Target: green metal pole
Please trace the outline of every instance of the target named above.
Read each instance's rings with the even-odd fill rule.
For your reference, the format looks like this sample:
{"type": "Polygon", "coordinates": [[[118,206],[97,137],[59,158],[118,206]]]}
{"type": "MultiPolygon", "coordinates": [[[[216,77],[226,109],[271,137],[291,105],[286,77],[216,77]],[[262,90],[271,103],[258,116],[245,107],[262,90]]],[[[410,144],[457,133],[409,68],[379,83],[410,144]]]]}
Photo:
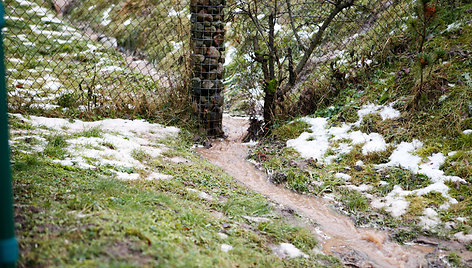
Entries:
{"type": "MultiPolygon", "coordinates": [[[[8,141],[8,128],[7,105],[7,98],[5,80],[4,49],[3,51],[3,32],[0,35],[0,267],[15,267],[18,256],[18,245],[14,231],[13,208],[12,183],[11,178],[10,161],[9,157],[10,153],[8,141]]],[[[2,2],[0,2],[0,29],[5,26],[4,11],[4,7],[2,2]]]]}

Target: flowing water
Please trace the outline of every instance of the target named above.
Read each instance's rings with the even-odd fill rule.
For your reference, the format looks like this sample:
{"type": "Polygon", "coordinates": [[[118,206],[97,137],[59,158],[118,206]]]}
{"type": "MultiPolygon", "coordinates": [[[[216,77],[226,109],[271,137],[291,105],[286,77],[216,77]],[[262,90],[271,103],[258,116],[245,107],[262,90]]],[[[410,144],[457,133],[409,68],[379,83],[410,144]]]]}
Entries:
{"type": "Polygon", "coordinates": [[[268,197],[274,201],[290,208],[302,215],[313,220],[317,223],[315,233],[323,248],[324,253],[340,257],[348,265],[356,267],[420,267],[427,266],[425,255],[434,251],[433,248],[416,245],[407,247],[391,242],[388,238],[388,233],[365,228],[357,228],[349,218],[339,214],[329,208],[325,201],[319,198],[298,194],[270,183],[263,172],[255,168],[255,166],[245,160],[248,153],[248,146],[242,143],[242,139],[249,124],[247,120],[228,117],[224,117],[223,122],[228,139],[214,142],[210,149],[201,148],[197,150],[202,156],[223,169],[237,180],[248,187],[268,197]]]}

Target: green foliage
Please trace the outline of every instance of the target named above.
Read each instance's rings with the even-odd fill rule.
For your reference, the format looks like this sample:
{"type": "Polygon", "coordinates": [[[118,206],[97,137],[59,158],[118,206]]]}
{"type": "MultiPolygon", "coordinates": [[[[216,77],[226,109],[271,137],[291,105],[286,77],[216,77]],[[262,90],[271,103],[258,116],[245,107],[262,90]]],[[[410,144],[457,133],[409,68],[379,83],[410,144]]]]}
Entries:
{"type": "Polygon", "coordinates": [[[275,94],[277,90],[278,84],[278,83],[277,79],[272,79],[274,80],[269,81],[266,88],[267,92],[267,93],[271,94],[275,94]]]}
{"type": "Polygon", "coordinates": [[[141,162],[148,160],[151,158],[144,150],[140,149],[134,149],[131,154],[132,157],[137,160],[141,162]]]}
{"type": "Polygon", "coordinates": [[[344,196],[344,202],[349,210],[353,212],[360,212],[365,211],[370,208],[369,207],[369,203],[367,198],[362,194],[356,191],[347,191],[347,192],[344,196]]]}
{"type": "Polygon", "coordinates": [[[63,159],[67,153],[66,149],[68,144],[67,145],[66,137],[62,135],[54,135],[56,136],[51,136],[47,137],[48,143],[46,147],[43,152],[46,155],[50,157],[59,159],[63,159]]]}
{"type": "Polygon", "coordinates": [[[279,125],[275,125],[272,131],[272,135],[275,136],[278,140],[285,141],[297,138],[300,134],[304,132],[309,131],[309,124],[302,120],[295,120],[293,121],[285,124],[279,125]]]}

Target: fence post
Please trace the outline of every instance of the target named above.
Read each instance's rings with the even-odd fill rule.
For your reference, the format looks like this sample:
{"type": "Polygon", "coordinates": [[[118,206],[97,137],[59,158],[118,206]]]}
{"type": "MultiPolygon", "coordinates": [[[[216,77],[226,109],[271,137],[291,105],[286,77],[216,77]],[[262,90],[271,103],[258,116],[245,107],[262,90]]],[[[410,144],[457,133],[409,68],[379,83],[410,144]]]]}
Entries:
{"type": "MultiPolygon", "coordinates": [[[[7,106],[7,98],[5,82],[5,70],[3,44],[3,32],[0,35],[0,217],[0,267],[15,267],[18,256],[18,246],[14,232],[13,209],[12,184],[11,181],[10,158],[9,159],[10,152],[8,142],[8,129],[7,106]]],[[[4,11],[4,7],[2,2],[0,2],[0,30],[5,26],[4,11]]]]}
{"type": "Polygon", "coordinates": [[[191,22],[191,35],[192,65],[193,71],[191,83],[192,99],[192,104],[194,111],[198,116],[202,127],[206,130],[207,134],[211,136],[220,137],[224,135],[222,127],[223,109],[223,100],[224,56],[224,11],[226,0],[190,0],[191,22]]]}

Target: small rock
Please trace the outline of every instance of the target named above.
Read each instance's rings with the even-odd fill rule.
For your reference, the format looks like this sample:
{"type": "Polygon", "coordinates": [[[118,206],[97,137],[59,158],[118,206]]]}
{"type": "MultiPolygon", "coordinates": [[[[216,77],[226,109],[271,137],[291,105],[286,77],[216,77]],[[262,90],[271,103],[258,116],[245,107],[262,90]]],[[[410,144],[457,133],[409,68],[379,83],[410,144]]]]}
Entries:
{"type": "Polygon", "coordinates": [[[212,47],[209,47],[207,52],[207,56],[211,58],[219,58],[221,55],[217,48],[214,47],[214,46],[210,46],[212,47]]]}
{"type": "Polygon", "coordinates": [[[353,167],[356,171],[361,171],[364,169],[360,166],[357,165],[353,167]]]}

